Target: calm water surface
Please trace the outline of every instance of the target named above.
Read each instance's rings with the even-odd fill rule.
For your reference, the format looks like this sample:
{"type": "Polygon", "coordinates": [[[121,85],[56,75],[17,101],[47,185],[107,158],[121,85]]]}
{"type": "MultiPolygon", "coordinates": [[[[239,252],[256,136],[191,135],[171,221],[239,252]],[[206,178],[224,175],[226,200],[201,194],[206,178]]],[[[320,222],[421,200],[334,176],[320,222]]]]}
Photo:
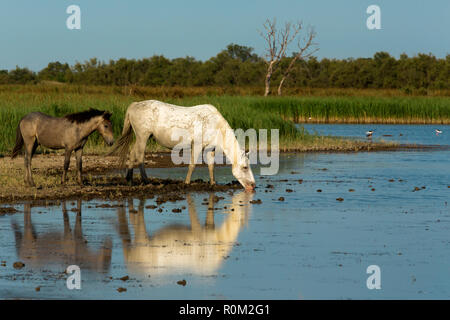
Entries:
{"type": "MultiPolygon", "coordinates": [[[[155,199],[128,199],[112,202],[100,200],[42,204],[15,204],[18,213],[0,216],[0,298],[217,299],[450,299],[450,212],[448,204],[450,191],[449,150],[338,154],[285,154],[281,156],[279,175],[265,177],[259,175],[259,168],[254,168],[258,189],[254,195],[239,191],[232,193],[195,193],[184,196],[184,200],[157,205],[155,199]],[[64,269],[71,264],[79,265],[82,271],[82,290],[67,290],[64,269]],[[369,290],[366,285],[368,265],[378,265],[381,270],[381,290],[369,290]],[[25,268],[15,270],[12,264],[17,261],[25,262],[25,268]],[[177,285],[177,281],[185,279],[186,286],[177,285]],[[118,287],[127,288],[126,292],[117,292],[118,287]],[[260,199],[260,204],[248,202],[260,199]]],[[[449,145],[450,128],[441,125],[442,135],[436,137],[433,126],[308,125],[308,130],[314,129],[321,134],[360,137],[369,129],[375,129],[377,134],[392,134],[398,142],[449,145]]],[[[148,175],[177,178],[184,177],[187,169],[148,169],[148,175]]],[[[221,167],[216,172],[219,182],[227,182],[233,179],[229,168],[221,167]]],[[[207,168],[197,168],[193,178],[207,178],[207,168]]]]}

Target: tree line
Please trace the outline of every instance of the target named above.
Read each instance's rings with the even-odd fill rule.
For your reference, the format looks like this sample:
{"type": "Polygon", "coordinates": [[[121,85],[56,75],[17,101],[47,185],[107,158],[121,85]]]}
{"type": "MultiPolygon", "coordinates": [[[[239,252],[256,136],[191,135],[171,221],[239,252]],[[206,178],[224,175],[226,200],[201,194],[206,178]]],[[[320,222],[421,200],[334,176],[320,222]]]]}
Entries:
{"type": "MultiPolygon", "coordinates": [[[[205,86],[250,86],[254,87],[263,86],[267,72],[267,60],[254,53],[253,48],[235,44],[231,44],[215,56],[203,62],[192,57],[169,59],[161,55],[140,59],[129,59],[123,58],[106,62],[93,58],[82,63],[78,62],[73,65],[59,62],[50,62],[48,66],[38,72],[34,72],[26,68],[17,67],[12,70],[0,70],[0,84],[25,84],[46,81],[91,85],[104,85],[127,86],[131,85],[148,86],[182,86],[186,87],[205,86]]],[[[405,88],[450,89],[450,53],[444,58],[438,58],[431,54],[418,54],[414,56],[403,54],[397,59],[386,52],[377,52],[371,58],[323,59],[312,56],[296,60],[297,53],[293,52],[291,56],[284,57],[278,61],[278,67],[272,74],[271,80],[274,85],[285,80],[285,87],[336,88],[363,88],[400,89],[405,88]],[[291,68],[289,74],[285,77],[287,68],[291,68]]]]}

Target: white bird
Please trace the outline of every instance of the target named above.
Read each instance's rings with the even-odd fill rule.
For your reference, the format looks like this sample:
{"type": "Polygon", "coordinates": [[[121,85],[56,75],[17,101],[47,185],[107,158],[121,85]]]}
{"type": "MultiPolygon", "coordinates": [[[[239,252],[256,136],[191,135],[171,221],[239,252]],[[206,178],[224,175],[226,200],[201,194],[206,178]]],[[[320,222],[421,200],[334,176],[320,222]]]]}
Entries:
{"type": "Polygon", "coordinates": [[[366,132],[366,137],[371,138],[374,132],[375,131],[371,130],[366,132]]]}
{"type": "Polygon", "coordinates": [[[436,135],[438,135],[442,133],[442,131],[438,129],[435,129],[436,135]]]}

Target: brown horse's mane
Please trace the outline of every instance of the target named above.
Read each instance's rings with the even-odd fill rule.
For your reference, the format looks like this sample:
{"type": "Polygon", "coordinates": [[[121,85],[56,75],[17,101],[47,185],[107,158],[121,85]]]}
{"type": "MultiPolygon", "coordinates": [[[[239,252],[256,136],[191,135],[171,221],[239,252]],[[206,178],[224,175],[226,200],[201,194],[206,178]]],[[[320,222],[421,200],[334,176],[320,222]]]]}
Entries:
{"type": "Polygon", "coordinates": [[[79,123],[83,123],[88,121],[94,117],[101,116],[103,116],[104,119],[109,120],[111,116],[111,113],[107,111],[103,111],[91,108],[89,110],[71,114],[65,116],[64,118],[72,122],[79,123]]]}

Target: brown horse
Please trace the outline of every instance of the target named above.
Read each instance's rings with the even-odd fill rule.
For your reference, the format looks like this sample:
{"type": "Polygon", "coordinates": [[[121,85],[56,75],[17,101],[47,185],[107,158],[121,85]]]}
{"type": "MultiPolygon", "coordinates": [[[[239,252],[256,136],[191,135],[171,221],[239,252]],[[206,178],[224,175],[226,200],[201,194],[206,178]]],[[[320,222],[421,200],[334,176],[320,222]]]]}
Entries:
{"type": "Polygon", "coordinates": [[[46,230],[41,232],[36,232],[33,224],[31,210],[33,206],[29,203],[24,204],[24,218],[23,231],[16,222],[12,222],[12,228],[15,236],[17,256],[28,265],[34,268],[46,268],[53,265],[66,267],[73,264],[80,266],[81,268],[100,272],[105,272],[110,268],[112,252],[112,242],[109,237],[105,237],[100,248],[96,249],[91,247],[86,240],[83,234],[82,223],[82,206],[81,200],[77,200],[77,207],[69,211],[76,211],[76,215],[74,229],[71,228],[70,223],[69,216],[65,201],[62,202],[63,224],[63,232],[46,230]]]}
{"type": "Polygon", "coordinates": [[[16,133],[16,141],[15,146],[12,152],[11,158],[15,158],[19,153],[23,146],[25,147],[24,163],[25,165],[25,183],[31,186],[35,186],[31,172],[31,161],[38,144],[52,149],[65,149],[64,171],[62,176],[61,183],[64,184],[69,166],[71,153],[75,151],[76,160],[78,175],[77,179],[79,184],[82,185],[82,156],[83,148],[89,137],[94,131],[98,131],[108,145],[113,145],[114,139],[111,122],[110,121],[111,113],[107,111],[102,111],[94,109],[88,109],[90,110],[78,113],[70,114],[60,118],[47,115],[40,112],[29,113],[20,120],[16,133]]]}

